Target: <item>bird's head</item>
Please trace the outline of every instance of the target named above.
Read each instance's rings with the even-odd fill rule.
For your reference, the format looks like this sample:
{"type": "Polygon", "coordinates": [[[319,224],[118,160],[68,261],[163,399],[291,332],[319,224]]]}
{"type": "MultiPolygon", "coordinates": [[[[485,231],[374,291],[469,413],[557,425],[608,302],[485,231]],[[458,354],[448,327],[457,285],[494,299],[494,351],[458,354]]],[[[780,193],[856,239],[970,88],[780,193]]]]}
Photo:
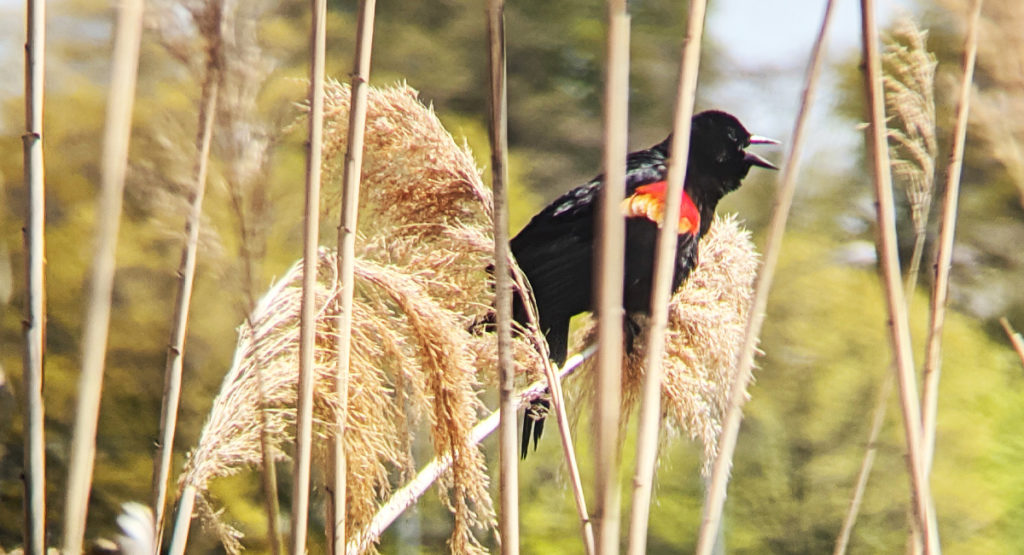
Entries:
{"type": "Polygon", "coordinates": [[[691,138],[689,164],[693,164],[698,169],[728,180],[738,180],[744,178],[752,166],[757,166],[770,169],[778,169],[775,165],[756,154],[745,150],[752,144],[779,144],[776,140],[752,134],[732,115],[721,111],[705,111],[694,116],[691,122],[691,138]]]}
{"type": "MultiPolygon", "coordinates": [[[[696,114],[691,121],[691,136],[688,167],[706,176],[729,181],[737,181],[745,178],[751,167],[756,166],[774,170],[778,169],[774,164],[754,153],[745,150],[751,145],[762,144],[779,144],[779,141],[758,135],[751,134],[734,116],[725,112],[712,110],[696,114]]],[[[671,133],[664,141],[653,148],[666,157],[670,156],[673,139],[671,133]]]]}
{"type": "MultiPolygon", "coordinates": [[[[691,121],[691,133],[685,190],[700,213],[700,236],[706,233],[718,202],[728,193],[738,188],[752,166],[757,166],[769,169],[777,169],[775,165],[756,154],[745,150],[752,144],[778,144],[778,141],[750,133],[733,115],[719,111],[705,111],[694,116],[691,121]]],[[[653,149],[663,157],[670,157],[672,148],[672,134],[653,149]]]]}

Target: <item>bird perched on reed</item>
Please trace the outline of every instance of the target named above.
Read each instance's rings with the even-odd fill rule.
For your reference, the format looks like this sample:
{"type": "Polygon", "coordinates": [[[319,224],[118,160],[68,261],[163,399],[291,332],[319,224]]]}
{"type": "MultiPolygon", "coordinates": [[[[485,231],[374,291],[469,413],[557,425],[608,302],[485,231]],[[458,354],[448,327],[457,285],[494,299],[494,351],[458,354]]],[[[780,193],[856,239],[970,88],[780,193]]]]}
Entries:
{"type": "MultiPolygon", "coordinates": [[[[586,184],[569,191],[540,211],[511,241],[511,251],[528,280],[536,300],[540,327],[548,342],[551,359],[561,366],[567,357],[569,322],[573,316],[592,308],[592,299],[596,209],[604,182],[604,175],[599,175],[586,184]]],[[[752,144],[777,144],[777,141],[749,133],[733,115],[719,111],[706,111],[694,116],[691,122],[691,140],[680,215],[672,286],[673,292],[683,283],[697,262],[699,241],[709,229],[718,203],[724,195],[738,188],[752,166],[777,169],[772,163],[745,149],[752,144]]],[[[649,313],[656,239],[664,215],[668,167],[672,135],[649,149],[628,154],[626,170],[626,196],[620,205],[626,221],[623,303],[626,313],[649,313]]],[[[522,436],[522,457],[526,456],[531,436],[535,446],[542,432],[546,400],[537,400],[527,409],[522,436]]],[[[527,317],[521,299],[514,303],[514,318],[525,325],[527,317]]]]}

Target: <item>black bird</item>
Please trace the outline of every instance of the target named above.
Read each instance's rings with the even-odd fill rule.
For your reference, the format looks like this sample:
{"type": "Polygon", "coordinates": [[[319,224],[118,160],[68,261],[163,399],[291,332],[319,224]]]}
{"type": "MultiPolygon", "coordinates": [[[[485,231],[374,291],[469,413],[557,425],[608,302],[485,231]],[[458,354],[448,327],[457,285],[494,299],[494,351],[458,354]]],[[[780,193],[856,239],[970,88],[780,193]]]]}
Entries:
{"type": "MultiPolygon", "coordinates": [[[[540,329],[546,336],[552,360],[560,366],[566,361],[570,317],[592,308],[595,213],[605,176],[599,175],[586,184],[569,191],[540,211],[511,241],[511,250],[529,282],[536,300],[540,329]]],[[[684,282],[697,261],[699,240],[709,229],[718,203],[724,195],[738,188],[752,166],[776,169],[770,162],[744,149],[752,144],[778,144],[774,140],[750,134],[734,116],[721,111],[706,111],[694,116],[691,123],[691,138],[680,218],[672,287],[673,292],[684,282]]],[[[626,221],[623,304],[626,313],[649,313],[656,239],[660,222],[663,218],[669,155],[672,138],[670,134],[664,141],[648,149],[628,154],[626,171],[626,196],[621,205],[626,221]]],[[[535,445],[541,434],[547,401],[541,400],[532,403],[525,416],[522,440],[522,457],[526,456],[531,435],[535,445]]],[[[522,300],[516,299],[513,317],[523,325],[527,322],[522,300]]]]}

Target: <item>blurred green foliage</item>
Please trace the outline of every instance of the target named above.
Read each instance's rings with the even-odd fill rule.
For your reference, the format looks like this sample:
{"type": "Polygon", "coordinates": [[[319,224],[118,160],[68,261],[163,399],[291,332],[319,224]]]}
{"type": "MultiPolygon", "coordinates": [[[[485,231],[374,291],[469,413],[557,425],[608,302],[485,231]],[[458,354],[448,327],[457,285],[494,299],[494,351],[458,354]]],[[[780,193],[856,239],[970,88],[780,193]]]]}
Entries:
{"type": "MultiPolygon", "coordinates": [[[[862,218],[867,195],[864,175],[829,175],[807,163],[803,179],[816,187],[799,197],[764,328],[761,365],[740,439],[725,520],[725,546],[734,553],[814,553],[830,551],[847,506],[866,438],[870,411],[889,362],[883,298],[875,274],[842,253],[871,237],[869,228],[852,231],[841,222],[862,218]]],[[[299,256],[301,232],[303,156],[301,132],[282,131],[300,114],[293,104],[305,95],[307,7],[254,2],[245,9],[264,68],[249,75],[251,102],[220,116],[203,224],[204,229],[188,339],[176,470],[195,439],[234,349],[235,332],[250,303],[299,256]],[[240,172],[240,147],[267,141],[250,173],[240,172]]],[[[201,55],[182,61],[150,30],[142,54],[129,179],[118,252],[118,267],[88,538],[112,537],[120,502],[147,501],[159,417],[166,343],[174,295],[202,74],[201,55]]],[[[48,342],[45,385],[50,540],[59,536],[70,427],[76,394],[83,294],[89,269],[112,14],[92,1],[53,4],[46,114],[48,342]]],[[[992,323],[955,311],[947,321],[937,450],[933,482],[944,545],[950,553],[1020,552],[1024,535],[1024,445],[1017,430],[1024,415],[1024,388],[1020,366],[992,323]]],[[[568,2],[512,2],[507,9],[511,202],[513,233],[547,200],[599,172],[605,13],[598,3],[568,2]]],[[[412,3],[380,1],[372,82],[406,81],[434,105],[448,129],[471,146],[488,181],[484,6],[463,0],[412,3]]],[[[20,97],[4,98],[0,123],[0,255],[11,262],[11,300],[0,298],[0,368],[8,379],[0,383],[0,546],[13,547],[21,542],[20,291],[23,274],[20,231],[25,195],[21,181],[20,97]]],[[[975,260],[956,269],[962,283],[1007,292],[1011,316],[1021,316],[1019,254],[998,251],[1021,242],[1022,211],[1004,169],[969,147],[961,239],[975,260]]],[[[634,149],[663,139],[671,112],[686,6],[666,0],[633,2],[631,121],[634,149]]],[[[553,430],[520,467],[523,553],[580,553],[579,528],[553,430]]],[[[855,552],[896,552],[904,547],[908,498],[898,406],[892,404],[852,547],[855,552]]],[[[703,501],[698,448],[674,438],[662,455],[650,525],[649,552],[676,553],[693,549],[703,501]]],[[[390,553],[444,552],[449,523],[436,495],[429,495],[386,534],[382,551],[390,553]]],[[[258,552],[267,549],[258,480],[254,474],[222,480],[213,487],[231,522],[246,532],[248,547],[258,552]]],[[[344,80],[351,63],[355,2],[333,2],[329,19],[328,73],[344,80]]],[[[740,207],[757,233],[772,199],[767,177],[754,176],[726,207],[740,207]]],[[[933,12],[939,60],[955,68],[959,41],[949,14],[933,12]]],[[[859,119],[855,62],[851,61],[842,115],[859,119]]],[[[727,78],[715,72],[716,37],[709,37],[702,64],[702,85],[727,78]]],[[[914,338],[925,337],[926,294],[922,290],[913,298],[914,338]]],[[[194,56],[203,46],[181,11],[182,39],[194,56]]],[[[589,469],[586,415],[580,417],[578,447],[586,474],[589,469]]],[[[939,93],[939,122],[951,121],[950,93],[939,93]]],[[[193,552],[216,551],[212,540],[195,530],[193,552]]],[[[324,243],[334,240],[334,221],[324,221],[324,243]]],[[[281,492],[291,491],[286,465],[281,468],[281,492]]],[[[322,525],[313,524],[314,541],[322,541],[322,525]]],[[[628,469],[631,440],[623,447],[628,469]]]]}

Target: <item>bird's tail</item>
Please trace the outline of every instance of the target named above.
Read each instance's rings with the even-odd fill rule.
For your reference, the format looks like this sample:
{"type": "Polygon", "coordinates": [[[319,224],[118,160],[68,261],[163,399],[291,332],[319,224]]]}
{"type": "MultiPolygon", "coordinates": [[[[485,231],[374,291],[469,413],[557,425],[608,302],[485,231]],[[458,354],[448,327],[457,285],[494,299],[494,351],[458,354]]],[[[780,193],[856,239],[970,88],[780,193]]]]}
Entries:
{"type": "Polygon", "coordinates": [[[529,450],[531,436],[532,437],[534,450],[536,450],[539,439],[541,437],[547,413],[550,407],[550,403],[546,398],[532,400],[530,406],[525,410],[521,446],[521,458],[525,459],[529,450]]]}

